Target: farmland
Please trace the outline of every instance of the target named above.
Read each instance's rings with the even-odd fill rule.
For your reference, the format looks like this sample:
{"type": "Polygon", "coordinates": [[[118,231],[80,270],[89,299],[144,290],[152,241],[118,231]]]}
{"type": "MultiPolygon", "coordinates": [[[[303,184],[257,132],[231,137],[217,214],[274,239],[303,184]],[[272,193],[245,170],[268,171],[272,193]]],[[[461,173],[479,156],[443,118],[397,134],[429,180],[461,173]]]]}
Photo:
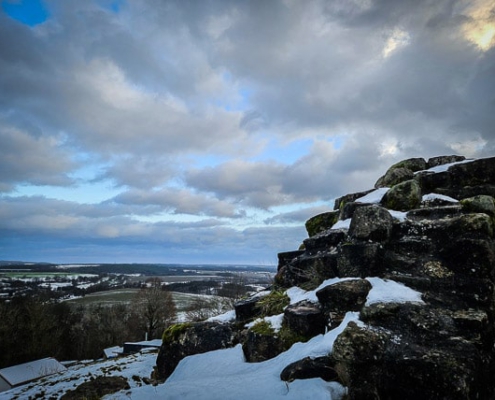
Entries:
{"type": "Polygon", "coordinates": [[[68,301],[76,305],[129,303],[139,288],[146,285],[146,281],[152,278],[159,278],[173,294],[180,311],[200,295],[227,297],[237,297],[270,285],[274,274],[274,267],[265,266],[191,265],[120,264],[70,264],[66,265],[26,263],[12,263],[0,262],[0,300],[8,301],[15,297],[35,296],[58,301],[68,301]]]}

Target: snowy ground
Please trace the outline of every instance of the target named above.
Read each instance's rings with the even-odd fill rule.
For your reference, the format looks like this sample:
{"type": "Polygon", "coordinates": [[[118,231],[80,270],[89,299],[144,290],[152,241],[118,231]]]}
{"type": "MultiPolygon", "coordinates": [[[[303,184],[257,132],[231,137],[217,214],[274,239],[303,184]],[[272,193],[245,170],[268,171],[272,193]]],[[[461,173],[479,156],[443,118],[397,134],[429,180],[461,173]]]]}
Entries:
{"type": "MultiPolygon", "coordinates": [[[[64,374],[48,377],[43,381],[24,386],[7,392],[0,393],[0,400],[16,398],[23,399],[40,397],[47,398],[58,398],[67,391],[96,376],[122,376],[128,379],[131,389],[106,396],[105,399],[121,400],[162,399],[188,399],[195,400],[234,399],[238,400],[258,398],[277,399],[297,399],[308,398],[309,393],[312,399],[341,399],[346,389],[337,383],[327,382],[320,379],[299,380],[289,383],[282,382],[279,377],[284,366],[308,356],[313,357],[325,355],[332,351],[334,341],[347,325],[349,321],[358,321],[358,313],[348,313],[341,325],[323,335],[318,335],[306,343],[297,343],[287,351],[272,359],[258,363],[249,363],[245,362],[241,346],[188,357],[182,360],[174,372],[164,384],[154,386],[145,384],[142,379],[149,378],[156,360],[156,352],[147,352],[109,360],[70,367],[64,374]]],[[[378,278],[367,278],[372,286],[366,303],[385,302],[414,302],[421,303],[421,294],[399,283],[378,278]]],[[[314,291],[305,291],[297,287],[286,290],[292,304],[305,299],[316,301],[316,291],[328,285],[353,278],[334,278],[324,282],[314,291]]],[[[218,321],[227,321],[236,317],[232,311],[215,318],[218,321]]],[[[267,321],[277,327],[281,319],[281,315],[268,317],[267,321]]]]}

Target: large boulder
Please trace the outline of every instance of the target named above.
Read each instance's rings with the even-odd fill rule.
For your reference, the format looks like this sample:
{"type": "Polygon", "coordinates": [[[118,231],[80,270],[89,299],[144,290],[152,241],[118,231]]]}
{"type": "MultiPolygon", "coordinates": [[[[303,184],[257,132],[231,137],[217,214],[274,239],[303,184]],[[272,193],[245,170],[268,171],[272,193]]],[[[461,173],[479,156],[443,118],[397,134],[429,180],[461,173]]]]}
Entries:
{"type": "Polygon", "coordinates": [[[485,213],[491,216],[495,216],[495,201],[492,196],[484,195],[480,195],[472,197],[461,200],[462,209],[468,212],[485,213]]]}
{"type": "Polygon", "coordinates": [[[387,187],[391,187],[399,183],[403,182],[407,180],[413,179],[414,175],[413,171],[407,168],[400,167],[394,169],[388,170],[385,175],[378,179],[374,186],[376,188],[387,187]]]}
{"type": "Polygon", "coordinates": [[[342,277],[359,277],[363,278],[371,276],[377,276],[381,273],[383,265],[383,248],[380,243],[365,243],[347,243],[342,246],[337,261],[337,276],[342,277]]]}
{"type": "Polygon", "coordinates": [[[261,362],[275,357],[285,350],[284,344],[275,334],[271,328],[258,329],[255,327],[248,331],[246,339],[242,346],[244,355],[247,362],[261,362]]]}
{"type": "Polygon", "coordinates": [[[381,203],[386,208],[401,211],[407,211],[416,208],[418,208],[421,203],[422,197],[421,187],[416,180],[409,180],[393,186],[383,197],[381,203]]]}
{"type": "Polygon", "coordinates": [[[351,221],[349,231],[349,235],[354,238],[362,240],[377,241],[387,241],[392,231],[393,222],[393,218],[387,210],[379,206],[367,206],[365,207],[361,207],[356,210],[351,221]]]}
{"type": "Polygon", "coordinates": [[[369,190],[345,195],[340,197],[335,200],[334,206],[334,210],[342,210],[346,203],[354,202],[354,201],[372,192],[375,189],[369,189],[369,190]]]}
{"type": "Polygon", "coordinates": [[[465,160],[464,156],[455,155],[452,155],[448,156],[439,156],[428,159],[426,168],[432,168],[440,165],[451,164],[449,163],[459,162],[465,160]]]}
{"type": "Polygon", "coordinates": [[[284,312],[284,320],[288,328],[297,334],[306,337],[311,337],[325,332],[326,323],[326,319],[319,305],[308,301],[303,301],[288,306],[284,312]]]}
{"type": "Polygon", "coordinates": [[[324,213],[315,216],[306,221],[305,225],[309,238],[319,233],[331,228],[338,220],[339,216],[339,211],[332,211],[324,213]]]}
{"type": "Polygon", "coordinates": [[[336,312],[341,313],[349,311],[359,311],[364,306],[368,294],[372,287],[368,280],[362,279],[353,279],[349,280],[341,281],[331,285],[326,286],[315,293],[324,310],[328,312],[336,312]]]}
{"type": "Polygon", "coordinates": [[[235,332],[232,326],[228,324],[224,324],[202,322],[198,323],[187,323],[174,325],[165,330],[161,347],[157,356],[155,374],[157,379],[165,379],[170,376],[180,361],[187,356],[232,347],[238,340],[235,332]]]}

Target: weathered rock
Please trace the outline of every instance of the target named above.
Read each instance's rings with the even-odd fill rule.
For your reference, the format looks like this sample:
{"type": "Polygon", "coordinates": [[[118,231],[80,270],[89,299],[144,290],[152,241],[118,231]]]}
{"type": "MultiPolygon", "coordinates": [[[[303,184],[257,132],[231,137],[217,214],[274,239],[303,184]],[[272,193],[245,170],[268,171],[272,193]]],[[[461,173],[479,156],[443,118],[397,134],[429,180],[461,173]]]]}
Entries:
{"type": "Polygon", "coordinates": [[[303,250],[299,250],[295,251],[285,252],[278,253],[278,270],[289,263],[294,259],[299,256],[305,253],[305,251],[303,250]]]}
{"type": "Polygon", "coordinates": [[[376,206],[372,206],[360,207],[355,212],[350,224],[349,233],[350,236],[360,240],[381,241],[387,241],[392,231],[393,219],[389,212],[382,207],[376,206]]]}
{"type": "Polygon", "coordinates": [[[451,165],[447,171],[438,173],[422,172],[414,177],[419,183],[424,193],[430,193],[432,192],[447,195],[458,200],[479,195],[486,195],[495,196],[495,157],[482,159],[451,165]]]}
{"type": "Polygon", "coordinates": [[[407,214],[408,219],[418,220],[431,219],[436,219],[450,217],[456,217],[461,215],[462,209],[461,204],[456,204],[454,205],[450,205],[434,207],[426,207],[409,211],[407,214]]]}
{"type": "Polygon", "coordinates": [[[350,322],[343,332],[338,336],[334,343],[333,354],[336,363],[335,367],[339,373],[339,376],[345,386],[349,387],[349,397],[352,399],[379,399],[377,392],[383,371],[383,358],[386,344],[389,339],[389,335],[384,332],[360,327],[353,322],[350,322]]]}
{"type": "Polygon", "coordinates": [[[156,375],[158,379],[165,379],[170,376],[180,361],[187,356],[225,348],[231,347],[237,342],[237,338],[232,326],[227,324],[222,324],[201,322],[199,323],[189,323],[176,325],[169,328],[164,332],[162,345],[158,354],[156,364],[156,375]]]}
{"type": "Polygon", "coordinates": [[[311,237],[319,233],[331,228],[338,220],[339,216],[339,211],[332,211],[317,215],[307,220],[305,225],[308,235],[311,237]]]}
{"type": "Polygon", "coordinates": [[[304,240],[305,249],[307,253],[312,254],[316,251],[325,251],[330,250],[336,246],[344,240],[347,234],[341,230],[330,230],[318,234],[314,236],[304,240]]]}
{"type": "Polygon", "coordinates": [[[295,286],[300,286],[302,285],[310,289],[312,288],[316,288],[323,280],[333,278],[337,276],[337,261],[338,257],[336,252],[333,248],[328,251],[321,251],[316,254],[312,254],[312,252],[308,252],[308,254],[298,257],[291,262],[284,271],[284,275],[280,274],[276,276],[280,278],[277,282],[283,282],[285,287],[295,286]]]}
{"type": "Polygon", "coordinates": [[[413,179],[414,175],[413,171],[408,168],[400,167],[388,170],[386,174],[377,180],[374,186],[376,188],[387,187],[391,187],[399,183],[409,180],[413,179]]]}
{"type": "Polygon", "coordinates": [[[378,243],[350,243],[342,245],[337,262],[337,276],[342,277],[362,277],[375,276],[379,275],[382,270],[383,250],[382,246],[378,243]]]}
{"type": "Polygon", "coordinates": [[[409,180],[396,185],[387,192],[382,199],[381,204],[386,208],[401,211],[407,211],[419,207],[422,199],[421,188],[416,180],[409,180]]]}
{"type": "Polygon", "coordinates": [[[342,210],[346,203],[353,202],[358,199],[372,192],[375,189],[370,189],[370,190],[348,194],[339,198],[336,199],[334,205],[334,210],[342,210]]]}
{"type": "Polygon", "coordinates": [[[455,155],[451,155],[449,156],[443,156],[433,157],[429,159],[428,159],[427,163],[426,168],[432,168],[441,165],[457,162],[465,160],[464,156],[455,155]]]}
{"type": "Polygon", "coordinates": [[[308,301],[303,301],[288,306],[284,312],[284,321],[290,330],[305,337],[311,337],[325,332],[326,323],[326,319],[319,305],[308,301]]]}
{"type": "Polygon", "coordinates": [[[341,313],[349,311],[358,311],[362,308],[366,301],[367,296],[372,286],[366,279],[352,279],[329,285],[317,291],[316,295],[324,310],[329,311],[333,311],[341,313]]]}
{"type": "Polygon", "coordinates": [[[344,220],[351,218],[352,218],[356,210],[357,209],[362,207],[369,206],[369,204],[357,202],[347,202],[343,207],[340,212],[340,214],[339,219],[344,220]]]}
{"type": "Polygon", "coordinates": [[[485,213],[491,216],[495,216],[495,201],[492,196],[484,195],[479,195],[477,196],[468,198],[461,200],[462,209],[467,212],[485,213]]]}
{"type": "Polygon", "coordinates": [[[69,390],[59,399],[64,400],[98,399],[108,394],[112,394],[121,390],[127,390],[131,388],[126,378],[119,376],[99,376],[89,381],[82,383],[73,390],[69,390]]]}
{"type": "MultiPolygon", "coordinates": [[[[395,184],[384,197],[381,204],[390,209],[409,211],[391,218],[389,212],[377,205],[363,204],[356,201],[370,190],[337,198],[336,204],[340,217],[352,218],[349,229],[331,230],[322,222],[307,231],[312,236],[305,240],[303,251],[280,253],[276,284],[286,288],[296,285],[306,290],[316,288],[325,279],[340,277],[356,278],[331,285],[317,291],[319,304],[301,303],[285,308],[283,328],[277,333],[266,323],[248,331],[239,323],[229,325],[232,333],[221,342],[210,346],[199,346],[199,339],[192,334],[180,331],[172,340],[165,340],[160,353],[161,369],[173,370],[180,357],[203,350],[242,342],[247,360],[260,361],[273,357],[294,343],[335,327],[348,311],[360,312],[361,323],[349,323],[335,342],[332,356],[319,359],[303,359],[287,367],[280,376],[287,381],[316,377],[340,382],[347,387],[349,400],[410,398],[439,399],[495,399],[495,391],[492,380],[495,375],[495,328],[495,239],[495,158],[471,161],[453,165],[443,172],[423,171],[428,167],[459,161],[461,156],[431,158],[426,166],[423,159],[407,160],[390,168],[389,178],[392,185],[394,176],[410,176],[410,171],[416,171],[412,179],[395,184]],[[371,286],[366,277],[377,277],[398,282],[421,293],[421,301],[365,304],[371,286]],[[443,194],[462,201],[422,201],[422,194],[443,194]],[[163,367],[171,361],[172,367],[163,367]]],[[[258,300],[245,305],[247,312],[239,311],[240,319],[252,319],[256,314],[258,300]]]]}
{"type": "Polygon", "coordinates": [[[335,381],[339,382],[339,376],[335,368],[335,362],[332,356],[325,356],[314,358],[308,357],[290,364],[281,371],[280,379],[284,381],[291,382],[297,379],[305,379],[320,378],[326,381],[335,381]]]}
{"type": "Polygon", "coordinates": [[[268,295],[268,293],[264,294],[260,293],[252,297],[238,301],[234,305],[235,312],[236,316],[236,320],[240,322],[251,320],[256,317],[259,313],[259,309],[257,308],[258,302],[268,295]]]}
{"type": "Polygon", "coordinates": [[[400,168],[405,168],[410,170],[414,172],[419,171],[426,169],[426,161],[422,158],[411,158],[399,162],[393,165],[389,168],[389,171],[392,170],[400,168]]]}
{"type": "Polygon", "coordinates": [[[282,341],[271,332],[261,333],[254,330],[248,330],[247,338],[243,344],[243,352],[247,362],[261,362],[275,357],[285,350],[282,341]]]}
{"type": "Polygon", "coordinates": [[[469,162],[457,164],[450,167],[448,171],[451,175],[451,181],[453,186],[470,186],[470,187],[487,184],[495,184],[495,157],[491,158],[480,159],[469,162]]]}

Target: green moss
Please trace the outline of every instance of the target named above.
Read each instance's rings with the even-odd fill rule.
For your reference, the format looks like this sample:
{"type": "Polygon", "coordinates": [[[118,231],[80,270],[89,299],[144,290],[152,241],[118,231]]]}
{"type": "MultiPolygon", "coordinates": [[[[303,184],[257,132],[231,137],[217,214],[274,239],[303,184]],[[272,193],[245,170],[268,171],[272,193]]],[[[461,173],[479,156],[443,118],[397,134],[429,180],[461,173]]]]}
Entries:
{"type": "Polygon", "coordinates": [[[162,338],[163,343],[170,343],[175,341],[178,340],[179,336],[183,333],[190,327],[193,325],[190,323],[178,323],[180,324],[175,324],[166,329],[163,333],[162,338]]]}
{"type": "Polygon", "coordinates": [[[283,312],[285,307],[289,305],[290,300],[285,291],[277,290],[273,290],[270,294],[261,299],[257,304],[257,306],[260,311],[260,315],[263,316],[277,315],[283,312]]]}
{"type": "Polygon", "coordinates": [[[339,211],[332,211],[317,215],[313,217],[306,221],[305,225],[308,235],[311,237],[315,235],[332,227],[338,220],[339,215],[339,211]]]}
{"type": "Polygon", "coordinates": [[[300,342],[306,342],[311,338],[297,333],[292,330],[285,324],[283,324],[277,335],[279,337],[283,344],[284,349],[288,349],[294,344],[300,342]]]}
{"type": "Polygon", "coordinates": [[[261,335],[271,336],[275,336],[275,332],[271,324],[264,320],[262,320],[251,327],[251,331],[261,335]]]}

